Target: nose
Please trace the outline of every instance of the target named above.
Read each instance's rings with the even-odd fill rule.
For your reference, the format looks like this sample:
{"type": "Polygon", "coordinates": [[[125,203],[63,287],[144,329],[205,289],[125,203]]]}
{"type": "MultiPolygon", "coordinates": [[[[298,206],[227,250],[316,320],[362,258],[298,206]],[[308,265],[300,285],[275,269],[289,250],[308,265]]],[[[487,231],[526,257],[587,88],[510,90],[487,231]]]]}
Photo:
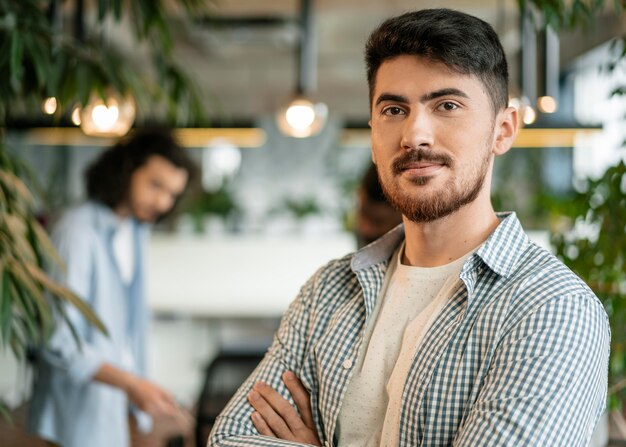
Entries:
{"type": "Polygon", "coordinates": [[[170,194],[166,193],[160,193],[157,199],[157,203],[156,203],[158,211],[162,213],[168,212],[171,208],[173,206],[174,200],[170,194]]]}
{"type": "Polygon", "coordinates": [[[405,121],[404,124],[401,143],[401,148],[408,150],[421,148],[424,149],[428,149],[432,147],[434,138],[433,128],[433,124],[426,111],[413,109],[405,121]]]}

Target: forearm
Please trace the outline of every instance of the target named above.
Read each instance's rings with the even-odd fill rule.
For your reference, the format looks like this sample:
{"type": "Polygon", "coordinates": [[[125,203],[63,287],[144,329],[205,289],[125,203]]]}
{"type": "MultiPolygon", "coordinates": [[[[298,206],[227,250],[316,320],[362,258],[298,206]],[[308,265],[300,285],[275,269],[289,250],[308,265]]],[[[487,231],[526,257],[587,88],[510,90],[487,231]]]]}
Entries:
{"type": "Polygon", "coordinates": [[[116,367],[108,363],[103,363],[92,378],[94,381],[109,385],[127,393],[129,392],[133,385],[137,381],[137,377],[133,374],[116,367]]]}
{"type": "Polygon", "coordinates": [[[210,439],[207,447],[246,447],[251,446],[274,447],[311,447],[307,444],[305,444],[288,441],[273,437],[261,436],[228,436],[226,437],[214,437],[210,439]]]}
{"type": "Polygon", "coordinates": [[[251,375],[238,390],[217,419],[209,438],[209,446],[242,446],[249,445],[272,446],[297,446],[304,445],[261,435],[252,423],[251,416],[254,410],[247,397],[255,383],[260,382],[266,383],[276,390],[279,394],[293,405],[294,403],[280,376],[286,371],[299,371],[299,365],[295,364],[295,356],[286,354],[283,336],[290,330],[289,325],[282,325],[272,347],[251,375]]]}
{"type": "MultiPolygon", "coordinates": [[[[248,400],[248,395],[256,382],[263,382],[275,390],[292,405],[294,404],[290,394],[282,380],[282,375],[287,371],[292,371],[303,379],[300,375],[304,359],[307,355],[307,349],[311,346],[307,331],[309,324],[311,302],[315,300],[317,285],[323,273],[321,268],[302,288],[297,298],[293,301],[284,315],[272,345],[262,361],[238,390],[219,416],[209,437],[208,446],[214,447],[221,446],[247,446],[251,445],[268,446],[299,446],[306,445],[261,435],[252,422],[251,416],[254,411],[248,400]]],[[[308,392],[315,393],[315,389],[308,392]]]]}

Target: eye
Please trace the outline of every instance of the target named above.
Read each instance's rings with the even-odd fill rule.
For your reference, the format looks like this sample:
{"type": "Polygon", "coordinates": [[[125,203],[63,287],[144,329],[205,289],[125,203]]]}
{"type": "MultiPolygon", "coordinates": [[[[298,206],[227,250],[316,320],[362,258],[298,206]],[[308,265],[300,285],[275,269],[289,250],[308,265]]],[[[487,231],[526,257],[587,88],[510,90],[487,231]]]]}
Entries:
{"type": "Polygon", "coordinates": [[[397,106],[390,106],[383,109],[382,112],[383,115],[392,116],[396,116],[404,114],[404,110],[401,108],[397,106]]]}
{"type": "Polygon", "coordinates": [[[150,183],[151,187],[156,190],[159,190],[163,188],[162,184],[157,180],[152,180],[150,183]]]}
{"type": "Polygon", "coordinates": [[[453,102],[449,101],[445,101],[438,105],[438,109],[446,111],[453,111],[459,109],[459,105],[453,102]]]}

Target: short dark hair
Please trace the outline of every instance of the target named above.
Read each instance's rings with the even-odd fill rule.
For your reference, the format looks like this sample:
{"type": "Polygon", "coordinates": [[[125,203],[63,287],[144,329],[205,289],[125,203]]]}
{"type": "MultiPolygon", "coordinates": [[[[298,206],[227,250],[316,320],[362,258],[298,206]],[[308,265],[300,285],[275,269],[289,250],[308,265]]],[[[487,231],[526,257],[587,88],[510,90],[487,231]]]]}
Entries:
{"type": "Polygon", "coordinates": [[[89,167],[85,173],[85,178],[88,197],[92,200],[98,201],[114,209],[128,199],[131,175],[147,162],[151,156],[160,156],[167,160],[175,166],[184,169],[188,174],[187,186],[191,183],[196,171],[195,166],[169,130],[161,128],[150,128],[136,131],[119,141],[116,145],[102,153],[89,167]]]}
{"type": "Polygon", "coordinates": [[[488,23],[478,18],[458,11],[443,9],[426,9],[407,13],[388,19],[372,32],[366,44],[365,54],[370,100],[372,104],[376,73],[383,62],[402,55],[412,55],[421,57],[434,62],[441,62],[458,73],[475,75],[480,79],[490,97],[495,114],[508,105],[508,69],[505,54],[496,32],[488,23]]]}

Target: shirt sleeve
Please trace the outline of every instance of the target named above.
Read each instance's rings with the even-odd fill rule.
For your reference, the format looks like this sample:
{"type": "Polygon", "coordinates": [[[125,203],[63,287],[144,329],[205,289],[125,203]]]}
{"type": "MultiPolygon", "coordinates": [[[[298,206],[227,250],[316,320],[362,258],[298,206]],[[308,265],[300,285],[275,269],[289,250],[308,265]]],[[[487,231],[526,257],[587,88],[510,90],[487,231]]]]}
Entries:
{"type": "MultiPolygon", "coordinates": [[[[68,320],[72,325],[78,336],[80,344],[75,339],[67,322],[59,317],[57,321],[57,326],[50,340],[42,352],[43,358],[50,364],[67,372],[70,379],[78,383],[84,383],[90,381],[104,361],[101,354],[89,344],[87,335],[92,329],[84,317],[75,307],[68,304],[63,304],[68,320]]],[[[52,239],[59,254],[65,265],[63,269],[52,271],[53,278],[63,284],[92,306],[92,284],[94,271],[93,258],[93,245],[95,241],[95,235],[86,228],[72,228],[66,226],[61,228],[53,234],[52,239]]]]}
{"type": "Polygon", "coordinates": [[[478,396],[457,435],[453,445],[457,447],[482,446],[587,446],[596,424],[605,408],[606,401],[610,330],[607,316],[600,302],[592,295],[557,297],[524,318],[504,334],[478,396]]]}
{"type": "MultiPolygon", "coordinates": [[[[300,369],[307,350],[307,334],[311,311],[311,304],[322,275],[321,268],[302,288],[283,316],[279,328],[269,349],[264,358],[250,376],[238,390],[217,419],[208,441],[208,447],[227,446],[231,447],[242,446],[300,446],[305,444],[297,443],[260,435],[252,423],[250,416],[254,410],[247,400],[247,396],[256,382],[262,381],[270,385],[276,390],[295,407],[293,400],[281,379],[282,374],[288,370],[296,372],[300,369]]],[[[322,436],[322,432],[318,426],[318,436],[322,436]]],[[[316,391],[307,390],[311,393],[316,391]]]]}

